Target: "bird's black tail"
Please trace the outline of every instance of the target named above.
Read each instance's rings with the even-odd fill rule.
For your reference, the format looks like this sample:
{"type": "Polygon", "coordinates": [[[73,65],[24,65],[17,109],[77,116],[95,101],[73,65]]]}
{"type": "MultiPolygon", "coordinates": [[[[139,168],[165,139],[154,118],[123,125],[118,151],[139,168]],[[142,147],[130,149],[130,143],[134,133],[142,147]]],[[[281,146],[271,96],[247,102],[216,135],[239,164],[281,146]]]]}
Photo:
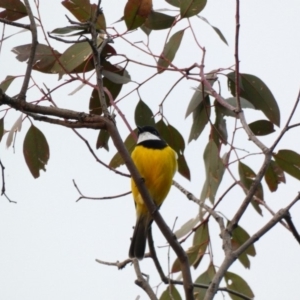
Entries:
{"type": "Polygon", "coordinates": [[[140,260],[144,258],[148,229],[151,224],[151,221],[147,215],[143,215],[145,216],[140,216],[137,220],[134,231],[129,251],[129,257],[132,258],[136,258],[140,260]]]}

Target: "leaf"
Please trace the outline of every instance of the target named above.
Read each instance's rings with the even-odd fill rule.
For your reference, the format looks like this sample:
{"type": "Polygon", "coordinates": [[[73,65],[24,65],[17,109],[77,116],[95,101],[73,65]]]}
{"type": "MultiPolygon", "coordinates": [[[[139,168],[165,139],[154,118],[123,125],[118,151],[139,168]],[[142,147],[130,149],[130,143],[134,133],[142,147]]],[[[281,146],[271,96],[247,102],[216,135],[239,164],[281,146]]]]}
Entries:
{"type": "MultiPolygon", "coordinates": [[[[208,286],[211,282],[213,278],[216,273],[215,269],[212,263],[211,262],[207,270],[203,273],[195,280],[195,284],[201,284],[206,285],[208,286]]],[[[203,300],[205,296],[207,289],[208,288],[203,288],[195,287],[194,290],[195,294],[196,292],[196,296],[195,300],[203,300]]]]}
{"type": "MultiPolygon", "coordinates": [[[[115,168],[116,168],[124,164],[124,160],[123,159],[119,153],[118,151],[111,160],[109,164],[110,167],[115,168]]],[[[135,146],[136,142],[136,141],[132,135],[133,134],[129,134],[126,139],[124,143],[124,144],[127,149],[130,155],[133,150],[135,146]]],[[[136,129],[134,131],[137,135],[137,129],[136,129]]]]}
{"type": "Polygon", "coordinates": [[[159,132],[161,137],[168,143],[171,148],[175,150],[178,156],[177,162],[178,164],[178,172],[184,177],[189,180],[190,180],[190,171],[186,162],[185,158],[183,154],[185,149],[185,143],[183,138],[179,131],[171,125],[166,125],[163,120],[158,121],[155,126],[159,132]]]}
{"type": "Polygon", "coordinates": [[[99,132],[99,133],[96,144],[96,149],[103,148],[108,151],[109,151],[108,141],[109,141],[110,136],[108,131],[106,130],[101,129],[99,132]]]}
{"type": "Polygon", "coordinates": [[[103,76],[104,76],[111,81],[118,84],[125,84],[131,81],[131,78],[129,74],[125,69],[125,71],[123,75],[120,75],[116,73],[110,71],[104,70],[102,72],[103,76]]]}
{"type": "Polygon", "coordinates": [[[92,114],[101,115],[102,113],[102,109],[97,89],[93,89],[92,96],[91,94],[89,105],[89,112],[92,114]]]}
{"type": "Polygon", "coordinates": [[[159,299],[160,300],[180,300],[182,299],[178,291],[175,286],[171,284],[172,285],[169,285],[165,291],[164,291],[159,299]]]}
{"type": "MultiPolygon", "coordinates": [[[[252,169],[245,164],[239,161],[238,169],[241,182],[245,187],[248,191],[256,177],[256,175],[252,169]]],[[[264,200],[263,193],[263,189],[261,183],[259,183],[256,192],[253,194],[257,197],[262,200],[264,200]]],[[[261,215],[262,215],[262,213],[261,209],[257,203],[257,202],[252,199],[251,203],[254,207],[257,212],[261,215]]]]}
{"type": "Polygon", "coordinates": [[[124,13],[124,19],[128,30],[132,30],[137,28],[141,26],[152,11],[152,0],[128,0],[125,6],[124,13]]]}
{"type": "Polygon", "coordinates": [[[210,24],[208,20],[207,19],[203,17],[198,15],[197,17],[204,21],[205,22],[213,28],[214,30],[218,35],[223,42],[227,45],[228,45],[227,41],[221,31],[216,27],[210,24]]]}
{"type": "MultiPolygon", "coordinates": [[[[240,73],[240,96],[246,99],[253,104],[256,109],[261,110],[270,121],[276,125],[280,127],[280,113],[278,105],[273,95],[269,89],[262,80],[257,77],[253,75],[248,74],[244,74],[240,73]]],[[[232,94],[235,96],[236,92],[235,91],[235,72],[230,72],[232,73],[227,74],[228,80],[228,84],[232,94]]]]}
{"type": "Polygon", "coordinates": [[[286,182],[284,172],[274,160],[271,160],[269,165],[267,169],[264,177],[267,184],[271,192],[273,192],[277,190],[278,186],[281,182],[285,183],[286,182]]]}
{"type": "MultiPolygon", "coordinates": [[[[208,94],[207,92],[208,90],[206,86],[204,86],[204,93],[203,90],[203,86],[201,82],[197,88],[196,88],[194,93],[192,97],[188,106],[187,111],[185,117],[186,119],[198,106],[198,105],[202,103],[203,99],[203,94],[204,96],[204,100],[208,94]]],[[[206,77],[212,87],[217,78],[213,72],[210,76],[208,74],[206,77]]]]}
{"type": "Polygon", "coordinates": [[[161,30],[166,29],[171,27],[175,20],[175,17],[164,14],[159,12],[153,11],[152,10],[145,22],[144,25],[145,26],[149,29],[154,30],[161,30]]]}
{"type": "Polygon", "coordinates": [[[180,7],[180,0],[164,0],[171,5],[175,6],[176,7],[180,7]]]}
{"type": "Polygon", "coordinates": [[[190,133],[188,141],[189,143],[193,140],[197,140],[200,135],[204,129],[208,122],[211,114],[211,108],[210,99],[208,95],[207,94],[204,101],[200,103],[196,109],[194,109],[193,114],[193,122],[190,133]]]}
{"type": "Polygon", "coordinates": [[[33,125],[31,125],[25,137],[23,147],[23,152],[26,163],[30,171],[34,178],[38,178],[40,175],[40,169],[45,171],[45,165],[47,164],[49,157],[49,147],[46,139],[44,135],[38,128],[33,125]]]}
{"type": "Polygon", "coordinates": [[[9,0],[5,1],[0,1],[0,6],[1,8],[5,8],[5,10],[0,12],[0,18],[5,19],[9,21],[15,21],[20,19],[28,15],[27,12],[25,5],[19,0],[9,0]]]}
{"type": "MultiPolygon", "coordinates": [[[[89,43],[87,42],[83,42],[81,43],[77,43],[71,46],[65,50],[65,51],[55,63],[51,70],[52,73],[59,74],[59,80],[62,76],[62,75],[73,71],[78,67],[84,63],[84,66],[90,59],[92,54],[92,50],[89,43]]],[[[98,40],[98,42],[100,45],[102,41],[98,40]]]]}
{"type": "Polygon", "coordinates": [[[207,1],[208,0],[181,0],[180,3],[180,10],[181,18],[188,18],[198,14],[199,13],[203,10],[206,5],[207,1]]]}
{"type": "Polygon", "coordinates": [[[204,152],[204,159],[206,174],[206,179],[204,184],[202,190],[200,198],[200,202],[203,202],[208,197],[213,204],[214,202],[217,191],[222,179],[225,169],[222,159],[219,156],[218,149],[214,141],[210,140],[207,145],[204,152]]]}
{"type": "Polygon", "coordinates": [[[260,120],[253,122],[249,124],[248,124],[251,130],[255,135],[260,136],[271,134],[271,133],[275,132],[273,123],[270,122],[266,120],[260,120]]]}
{"type": "MultiPolygon", "coordinates": [[[[241,278],[241,277],[234,273],[230,272],[227,271],[224,277],[226,282],[227,288],[233,290],[242,294],[252,299],[253,297],[254,299],[254,295],[251,289],[245,280],[241,278]]],[[[242,299],[238,296],[229,293],[229,296],[234,300],[239,300],[242,299]]]]}
{"type": "MultiPolygon", "coordinates": [[[[54,65],[59,57],[61,56],[61,54],[47,45],[42,44],[38,44],[36,50],[34,61],[33,69],[41,72],[48,73],[52,73],[51,70],[54,65]]],[[[25,44],[27,45],[22,45],[12,48],[12,52],[18,55],[16,57],[19,61],[23,62],[28,60],[31,50],[31,44],[25,44]]]]}
{"type": "Polygon", "coordinates": [[[200,245],[199,253],[197,258],[194,262],[194,268],[196,269],[200,263],[207,248],[208,244],[210,240],[208,227],[208,223],[207,222],[203,222],[197,229],[194,234],[193,243],[194,247],[196,245],[200,245]]]}
{"type": "Polygon", "coordinates": [[[147,126],[145,125],[155,126],[155,123],[153,114],[151,110],[146,104],[147,103],[143,102],[140,98],[140,100],[137,105],[135,111],[135,122],[136,126],[147,126]]]}
{"type": "Polygon", "coordinates": [[[300,155],[297,153],[291,150],[279,150],[277,154],[273,154],[273,158],[274,157],[276,162],[281,169],[290,175],[294,177],[299,180],[300,180],[300,155]]]}
{"type": "Polygon", "coordinates": [[[0,143],[4,134],[4,117],[0,119],[0,143]]]}
{"type": "Polygon", "coordinates": [[[82,26],[65,26],[67,27],[62,27],[54,29],[51,33],[59,36],[70,36],[79,35],[85,33],[85,31],[82,26]],[[74,34],[69,34],[72,33],[74,34]],[[74,32],[76,33],[73,33],[74,32]]]}
{"type": "Polygon", "coordinates": [[[14,124],[13,125],[11,129],[8,134],[8,136],[6,142],[6,147],[9,148],[13,140],[14,133],[18,130],[20,133],[22,126],[22,121],[23,115],[21,112],[21,114],[14,124]]]}
{"type": "Polygon", "coordinates": [[[181,155],[178,155],[177,164],[178,162],[178,171],[182,176],[188,180],[192,180],[191,179],[190,171],[188,166],[184,155],[183,154],[179,154],[181,155]]]}
{"type": "MultiPolygon", "coordinates": [[[[248,233],[240,226],[239,225],[233,230],[231,242],[232,242],[232,247],[233,251],[237,249],[245,243],[250,237],[248,233]]],[[[256,255],[256,251],[254,246],[253,244],[247,248],[238,258],[238,259],[242,264],[245,268],[250,268],[250,262],[248,258],[248,254],[250,256],[254,256],[256,255]]]]}
{"type": "Polygon", "coordinates": [[[195,218],[191,219],[190,219],[186,222],[178,229],[174,232],[174,234],[178,240],[187,234],[192,230],[195,225],[199,223],[199,218],[198,214],[195,218]]]}
{"type": "Polygon", "coordinates": [[[4,94],[8,88],[13,81],[16,77],[17,76],[13,76],[9,75],[7,76],[6,76],[5,80],[3,80],[0,84],[0,88],[4,94]]]}
{"type": "MultiPolygon", "coordinates": [[[[215,106],[215,111],[216,117],[214,125],[212,128],[212,134],[216,135],[215,136],[214,139],[217,146],[219,148],[220,141],[224,144],[226,145],[227,143],[228,136],[226,122],[224,115],[220,109],[220,106],[216,105],[215,106]]],[[[215,99],[214,104],[218,103],[217,102],[215,99]]]]}
{"type": "Polygon", "coordinates": [[[158,73],[160,73],[164,72],[166,68],[168,68],[171,63],[175,57],[181,43],[182,38],[185,30],[181,30],[173,34],[169,40],[166,44],[161,55],[158,61],[157,66],[158,73]]]}
{"type": "MultiPolygon", "coordinates": [[[[198,263],[200,259],[201,259],[205,252],[206,246],[207,248],[208,241],[207,241],[200,245],[198,244],[191,247],[186,251],[186,253],[188,260],[190,266],[192,266],[196,263],[198,263]]],[[[181,271],[181,265],[178,258],[176,258],[173,264],[171,269],[171,273],[176,273],[181,271]]]]}
{"type": "MultiPolygon", "coordinates": [[[[84,23],[85,22],[92,20],[93,17],[98,9],[98,6],[95,4],[90,4],[90,0],[65,0],[61,2],[63,6],[71,12],[77,20],[84,23]]],[[[101,12],[98,17],[96,24],[96,29],[99,29],[106,30],[106,23],[104,14],[101,12]]]]}

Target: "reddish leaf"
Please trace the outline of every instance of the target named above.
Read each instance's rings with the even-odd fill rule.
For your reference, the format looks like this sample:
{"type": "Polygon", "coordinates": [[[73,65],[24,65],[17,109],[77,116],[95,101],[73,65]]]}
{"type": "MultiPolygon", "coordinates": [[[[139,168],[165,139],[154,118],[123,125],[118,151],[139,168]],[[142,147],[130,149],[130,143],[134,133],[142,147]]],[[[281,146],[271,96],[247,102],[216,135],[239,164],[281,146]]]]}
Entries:
{"type": "Polygon", "coordinates": [[[10,21],[15,21],[27,16],[27,13],[25,5],[19,0],[3,0],[1,1],[0,2],[0,6],[1,8],[5,8],[5,10],[0,12],[0,18],[6,19],[10,21]]]}
{"type": "Polygon", "coordinates": [[[25,137],[23,147],[23,152],[25,159],[27,165],[30,171],[34,178],[38,178],[40,175],[40,171],[41,169],[45,171],[45,165],[47,164],[49,157],[49,147],[46,139],[44,135],[38,128],[33,125],[31,125],[25,137]]]}
{"type": "Polygon", "coordinates": [[[281,182],[285,183],[285,176],[283,171],[275,161],[271,160],[269,165],[267,169],[264,177],[267,184],[271,192],[273,192],[277,190],[278,186],[281,182]]]}
{"type": "MultiPolygon", "coordinates": [[[[245,188],[249,190],[255,179],[256,175],[251,168],[241,162],[239,162],[238,171],[239,171],[240,179],[245,188]]],[[[259,183],[259,184],[256,191],[254,195],[258,197],[259,199],[263,200],[263,189],[261,183],[259,183]]],[[[261,215],[262,215],[262,213],[261,209],[257,203],[258,202],[256,202],[252,200],[251,203],[257,212],[261,215]]]]}
{"type": "Polygon", "coordinates": [[[141,26],[149,15],[152,9],[152,0],[128,0],[128,1],[125,6],[124,13],[124,19],[128,30],[132,30],[137,28],[141,26]]]}

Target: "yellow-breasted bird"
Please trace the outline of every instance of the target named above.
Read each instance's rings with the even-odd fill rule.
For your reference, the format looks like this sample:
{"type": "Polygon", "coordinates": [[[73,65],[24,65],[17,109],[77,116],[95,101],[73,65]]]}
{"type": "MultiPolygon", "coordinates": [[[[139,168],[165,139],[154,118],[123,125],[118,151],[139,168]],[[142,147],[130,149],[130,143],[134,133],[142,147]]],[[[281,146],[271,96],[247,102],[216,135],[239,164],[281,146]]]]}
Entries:
{"type": "MultiPolygon", "coordinates": [[[[177,154],[164,140],[160,138],[158,131],[153,126],[145,126],[143,127],[138,127],[138,137],[137,144],[131,155],[132,159],[145,183],[151,197],[158,208],[159,208],[169,192],[172,184],[172,180],[177,168],[177,154]]],[[[133,196],[135,203],[137,219],[129,251],[129,257],[133,258],[142,259],[144,256],[146,245],[147,234],[152,222],[152,218],[139,192],[133,179],[131,179],[131,187],[133,196]]]]}

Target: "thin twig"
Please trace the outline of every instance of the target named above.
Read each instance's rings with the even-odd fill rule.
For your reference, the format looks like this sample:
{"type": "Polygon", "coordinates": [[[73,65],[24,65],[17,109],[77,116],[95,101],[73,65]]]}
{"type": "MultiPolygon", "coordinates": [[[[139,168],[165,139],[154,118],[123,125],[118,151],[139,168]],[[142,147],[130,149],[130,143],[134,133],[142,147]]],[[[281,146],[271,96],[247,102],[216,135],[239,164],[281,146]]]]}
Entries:
{"type": "Polygon", "coordinates": [[[26,94],[28,87],[34,62],[36,49],[38,43],[37,38],[37,28],[33,14],[28,0],[24,0],[24,2],[26,9],[30,22],[30,27],[32,38],[30,54],[28,60],[26,71],[21,89],[19,94],[18,97],[19,100],[24,101],[26,100],[26,94]]]}
{"type": "Polygon", "coordinates": [[[74,179],[73,178],[73,182],[74,186],[80,195],[80,197],[75,201],[77,202],[81,200],[81,199],[96,200],[109,200],[126,196],[127,195],[131,194],[131,191],[127,192],[117,195],[112,196],[98,197],[92,197],[83,195],[76,183],[74,179]]]}

